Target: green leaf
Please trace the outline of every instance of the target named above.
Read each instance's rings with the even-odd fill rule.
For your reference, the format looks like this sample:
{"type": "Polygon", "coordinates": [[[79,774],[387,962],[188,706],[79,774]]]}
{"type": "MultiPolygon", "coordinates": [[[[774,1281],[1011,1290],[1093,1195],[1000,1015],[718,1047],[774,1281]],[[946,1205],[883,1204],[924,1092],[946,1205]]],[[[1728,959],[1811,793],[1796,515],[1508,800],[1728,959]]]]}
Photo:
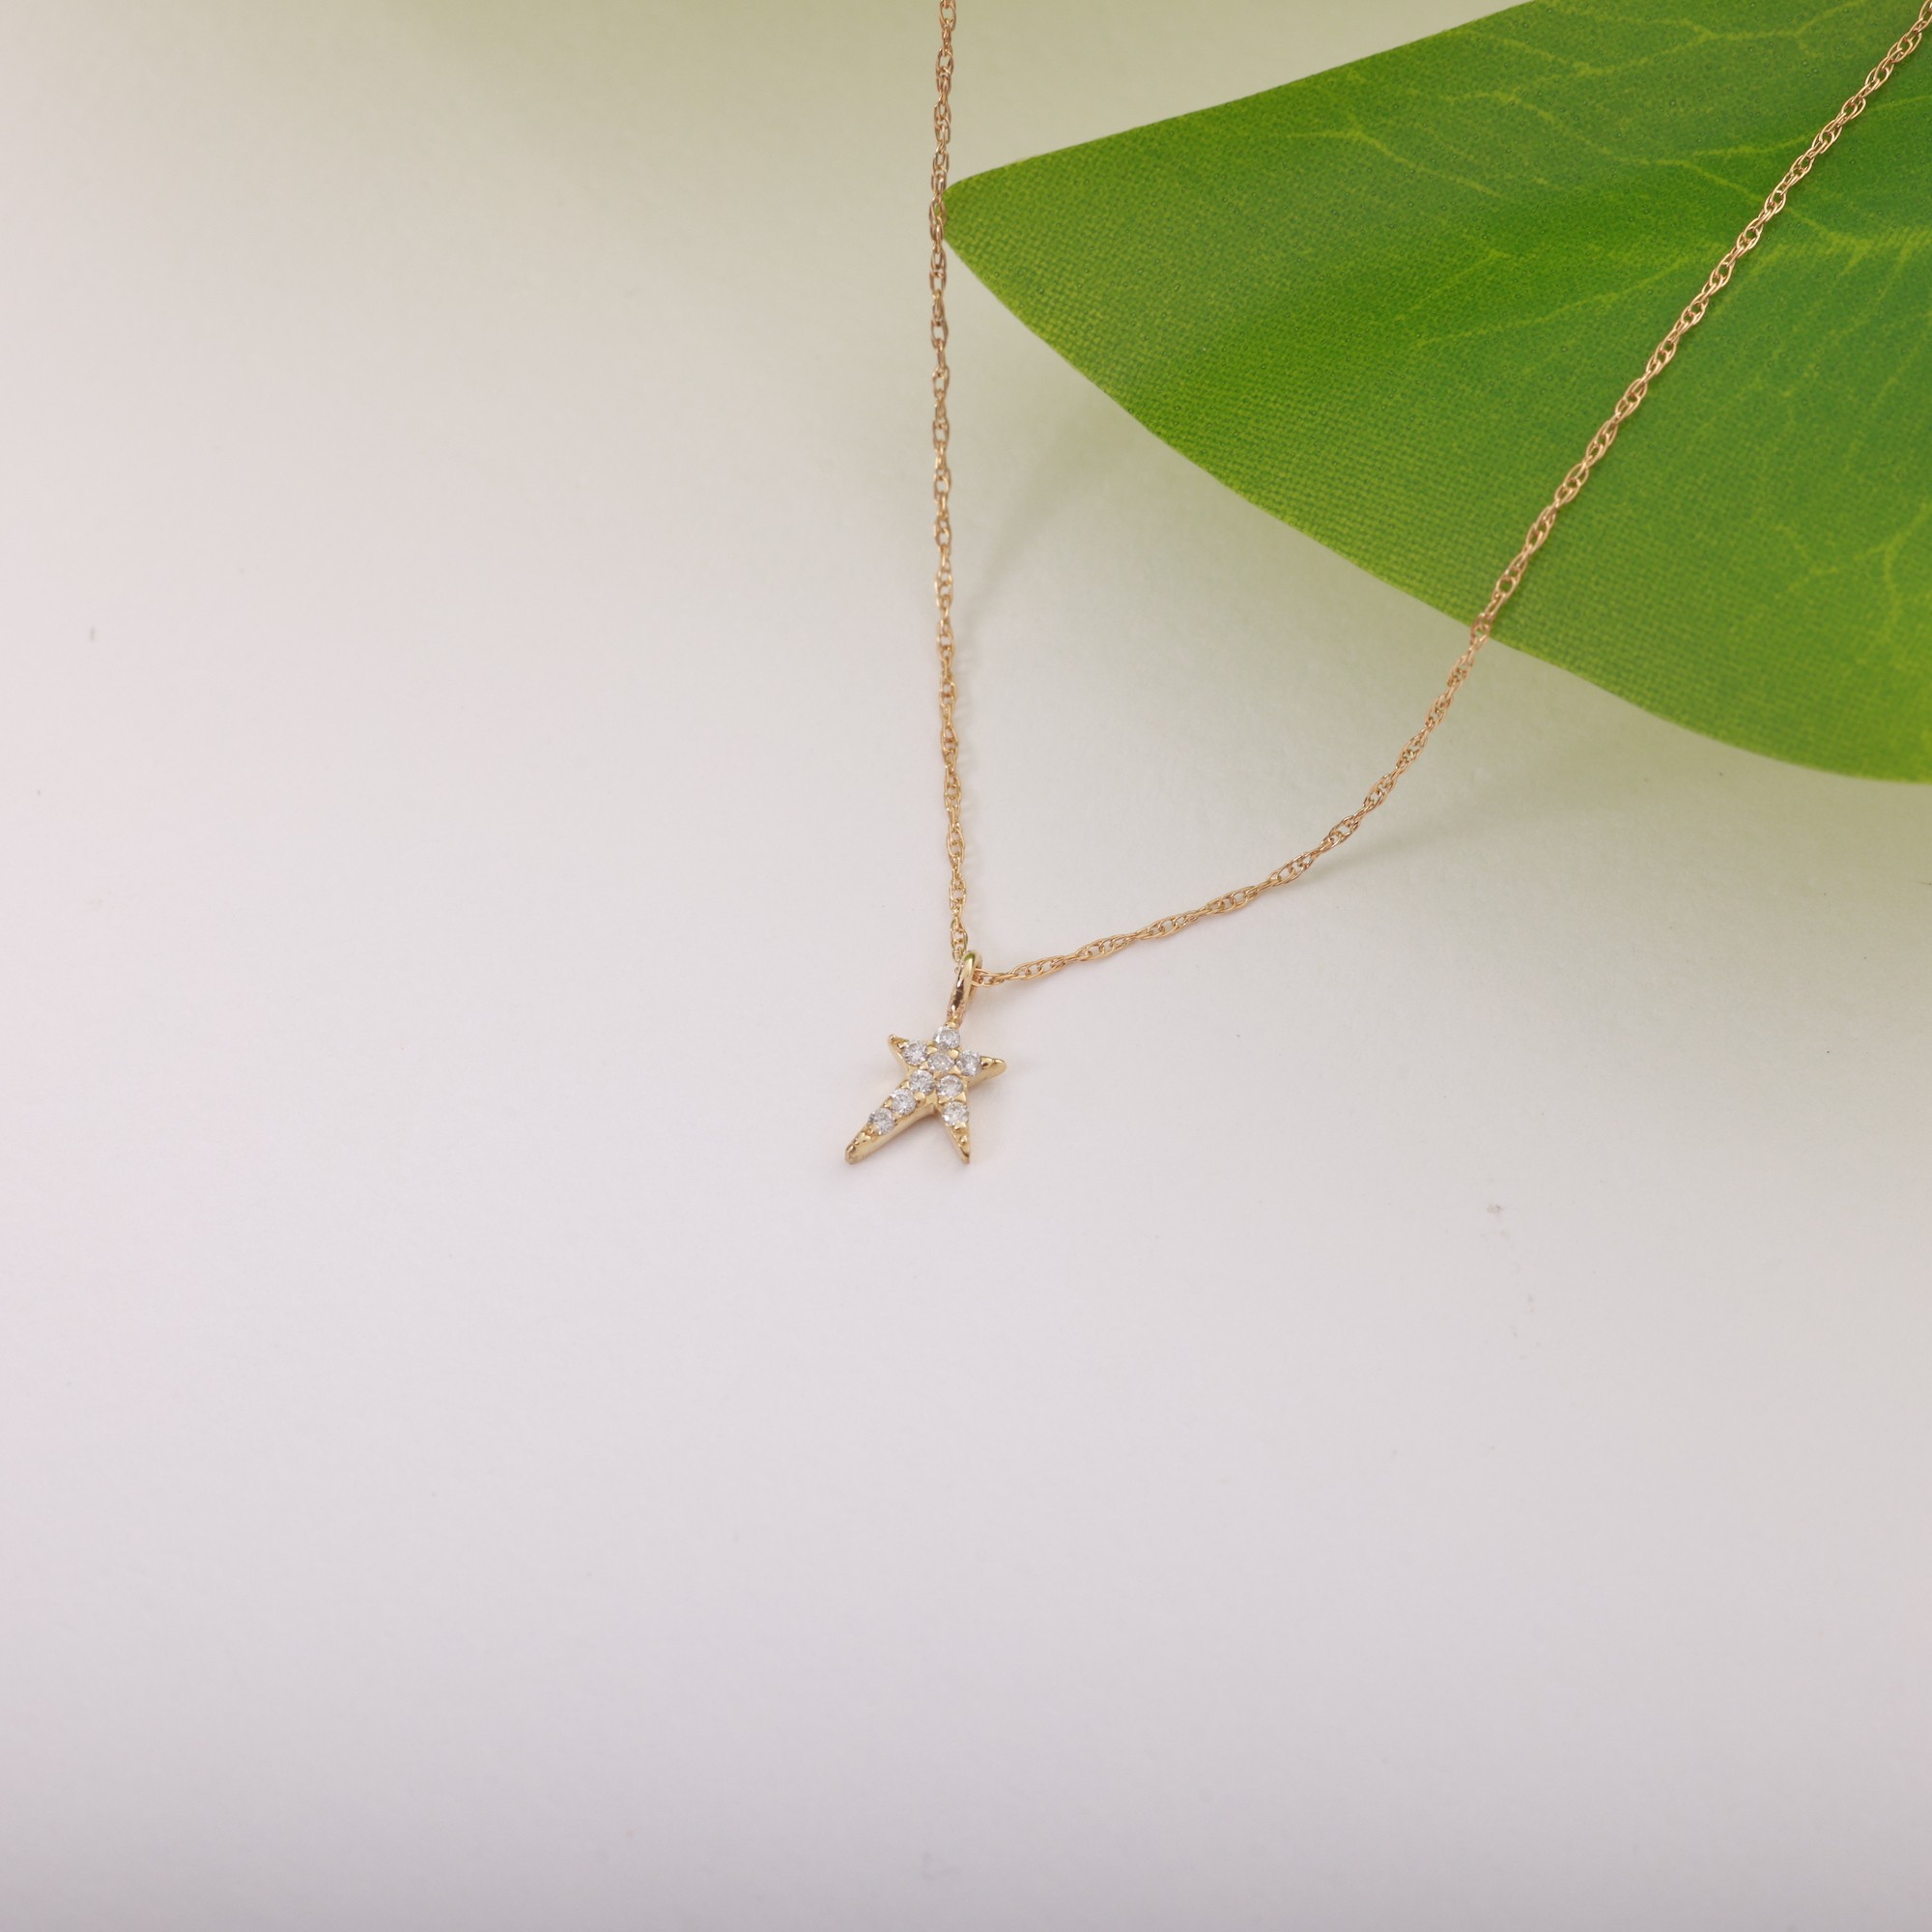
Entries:
{"type": "MultiPolygon", "coordinates": [[[[1908,0],[1534,0],[1468,26],[1264,94],[979,175],[952,191],[950,235],[960,257],[1034,329],[1155,433],[1250,499],[1397,585],[1465,621],[1626,384],[1777,178],[1911,21],[1908,0]]],[[[1847,773],[1932,781],[1932,45],[1909,59],[1773,222],[1533,565],[1497,635],[1665,717],[1742,747],[1847,773]]]]}

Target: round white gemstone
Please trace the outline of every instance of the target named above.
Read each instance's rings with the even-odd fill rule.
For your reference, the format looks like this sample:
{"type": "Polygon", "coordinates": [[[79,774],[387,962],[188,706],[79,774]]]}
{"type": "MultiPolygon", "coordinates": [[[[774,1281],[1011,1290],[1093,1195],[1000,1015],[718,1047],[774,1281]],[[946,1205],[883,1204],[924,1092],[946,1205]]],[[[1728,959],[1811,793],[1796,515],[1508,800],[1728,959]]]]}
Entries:
{"type": "Polygon", "coordinates": [[[894,1092],[888,1098],[887,1105],[893,1115],[902,1118],[912,1112],[916,1104],[914,1094],[904,1086],[894,1092]]]}
{"type": "Polygon", "coordinates": [[[914,1093],[922,1095],[930,1094],[933,1090],[934,1084],[933,1074],[923,1069],[913,1072],[906,1083],[914,1093]]]}
{"type": "Polygon", "coordinates": [[[955,1098],[963,1094],[965,1090],[963,1081],[955,1075],[949,1074],[938,1081],[938,1093],[945,1098],[955,1098]]]}
{"type": "Polygon", "coordinates": [[[894,1115],[884,1107],[873,1112],[868,1118],[868,1124],[874,1133],[883,1134],[895,1124],[894,1115]]]}
{"type": "Polygon", "coordinates": [[[925,1048],[926,1065],[936,1067],[944,1067],[948,1063],[950,1057],[946,1048],[936,1042],[925,1048]]]}
{"type": "Polygon", "coordinates": [[[903,1058],[910,1064],[916,1065],[923,1062],[926,1054],[926,1049],[923,1044],[918,1041],[908,1041],[902,1049],[903,1058]]]}
{"type": "Polygon", "coordinates": [[[968,1109],[963,1101],[955,1099],[947,1102],[941,1109],[941,1116],[947,1126],[957,1127],[964,1125],[968,1118],[968,1109]]]}
{"type": "Polygon", "coordinates": [[[960,1037],[956,1029],[949,1026],[939,1031],[936,1037],[939,1044],[948,1051],[954,1049],[959,1045],[960,1037]]]}
{"type": "Polygon", "coordinates": [[[978,1075],[980,1069],[980,1059],[978,1054],[969,1050],[959,1053],[958,1064],[962,1071],[969,1076],[978,1075]]]}

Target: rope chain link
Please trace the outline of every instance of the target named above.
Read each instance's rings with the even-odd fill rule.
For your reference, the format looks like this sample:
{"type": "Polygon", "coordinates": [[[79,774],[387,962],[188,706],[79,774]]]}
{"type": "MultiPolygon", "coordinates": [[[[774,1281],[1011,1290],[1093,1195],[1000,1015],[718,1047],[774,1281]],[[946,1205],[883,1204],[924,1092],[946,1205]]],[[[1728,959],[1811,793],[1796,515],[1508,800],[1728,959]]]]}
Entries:
{"type": "Polygon", "coordinates": [[[953,591],[950,500],[951,493],[947,291],[948,260],[946,239],[951,130],[951,100],[956,0],[939,0],[940,43],[935,65],[934,151],[928,223],[930,245],[928,278],[931,301],[930,339],[934,359],[931,384],[935,565],[936,646],[939,665],[939,717],[944,774],[943,797],[947,825],[946,847],[951,872],[949,895],[952,956],[956,967],[967,953],[965,855],[955,719],[953,591]]]}
{"type": "MultiPolygon", "coordinates": [[[[1528,529],[1518,553],[1496,580],[1487,603],[1469,626],[1467,642],[1419,726],[1353,811],[1336,822],[1321,839],[1261,879],[1132,930],[1097,938],[1068,952],[1045,955],[1003,971],[973,970],[977,987],[1047,978],[1072,965],[1100,960],[1141,942],[1173,936],[1203,920],[1240,910],[1264,895],[1294,881],[1348,839],[1389,798],[1449,711],[1504,607],[1516,593],[1532,559],[1548,539],[1563,509],[1576,498],[1690,330],[1697,326],[1791,193],[1932,28],[1932,0],[1924,0],[1914,21],[1783,175],[1657,346],[1528,529]]],[[[958,760],[952,542],[946,235],[956,0],[938,0],[939,43],[929,220],[933,416],[935,579],[941,738],[949,864],[952,953],[956,966],[967,957],[965,855],[958,760]]]]}

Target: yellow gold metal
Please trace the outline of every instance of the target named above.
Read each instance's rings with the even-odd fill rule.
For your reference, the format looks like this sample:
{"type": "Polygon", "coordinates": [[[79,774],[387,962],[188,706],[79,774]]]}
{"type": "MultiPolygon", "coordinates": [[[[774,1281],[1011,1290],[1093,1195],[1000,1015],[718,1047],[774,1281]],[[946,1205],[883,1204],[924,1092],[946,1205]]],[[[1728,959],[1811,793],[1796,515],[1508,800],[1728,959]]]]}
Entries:
{"type": "Polygon", "coordinates": [[[947,1024],[956,1029],[962,1019],[976,988],[980,965],[979,954],[969,950],[961,957],[956,968],[952,990],[948,1002],[947,1024]]]}
{"type": "MultiPolygon", "coordinates": [[[[1140,942],[1171,936],[1204,919],[1241,910],[1268,892],[1293,882],[1348,839],[1389,797],[1448,712],[1502,610],[1566,506],[1576,497],[1690,329],[1700,323],[1744,255],[1756,246],[1766,225],[1783,210],[1788,196],[1932,28],[1932,0],[1925,0],[1912,24],[1784,174],[1668,330],[1537,517],[1469,629],[1466,642],[1418,728],[1352,811],[1336,822],[1320,840],[1260,880],[1225,893],[1193,908],[1001,971],[989,972],[974,960],[972,978],[981,987],[1048,977],[1075,964],[1100,960],[1140,942]]],[[[972,959],[967,941],[965,858],[957,739],[951,497],[946,228],[957,0],[938,0],[939,44],[929,214],[933,417],[932,422],[936,629],[951,942],[954,962],[972,959]]]]}
{"type": "Polygon", "coordinates": [[[956,1015],[949,1009],[946,1023],[930,1043],[894,1036],[889,1042],[901,1062],[905,1076],[899,1088],[847,1145],[845,1160],[855,1164],[921,1120],[935,1115],[945,1126],[962,1163],[971,1159],[971,1122],[963,1097],[972,1088],[1006,1071],[1007,1062],[996,1057],[979,1056],[943,1038],[949,1033],[956,1034],[956,1015]],[[912,1085],[923,1075],[931,1082],[930,1091],[915,1092],[912,1085]],[[894,1101],[903,1098],[906,1111],[898,1114],[894,1101]],[[947,1118],[951,1108],[956,1108],[957,1119],[947,1118]]]}
{"type": "Polygon", "coordinates": [[[967,953],[965,857],[955,717],[953,589],[950,507],[949,328],[946,304],[948,255],[946,244],[947,202],[950,169],[951,105],[956,0],[939,0],[940,44],[935,64],[934,154],[930,178],[928,279],[930,298],[929,337],[933,353],[931,438],[932,441],[935,564],[936,647],[939,664],[939,722],[944,773],[942,793],[946,818],[951,952],[956,963],[967,953]]]}

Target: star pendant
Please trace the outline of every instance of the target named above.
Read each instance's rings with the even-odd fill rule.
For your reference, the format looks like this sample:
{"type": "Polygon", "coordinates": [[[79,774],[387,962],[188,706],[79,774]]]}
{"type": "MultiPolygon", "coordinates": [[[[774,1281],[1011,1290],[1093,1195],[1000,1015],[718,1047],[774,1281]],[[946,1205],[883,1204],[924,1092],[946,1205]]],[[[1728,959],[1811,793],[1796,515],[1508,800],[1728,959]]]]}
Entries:
{"type": "Polygon", "coordinates": [[[966,1090],[1006,1070],[1004,1060],[980,1055],[962,1045],[957,1026],[951,1019],[926,1041],[892,1037],[890,1043],[903,1065],[903,1078],[845,1149],[846,1161],[856,1163],[897,1135],[905,1127],[929,1115],[937,1115],[946,1127],[962,1161],[970,1161],[970,1121],[966,1090]]]}

